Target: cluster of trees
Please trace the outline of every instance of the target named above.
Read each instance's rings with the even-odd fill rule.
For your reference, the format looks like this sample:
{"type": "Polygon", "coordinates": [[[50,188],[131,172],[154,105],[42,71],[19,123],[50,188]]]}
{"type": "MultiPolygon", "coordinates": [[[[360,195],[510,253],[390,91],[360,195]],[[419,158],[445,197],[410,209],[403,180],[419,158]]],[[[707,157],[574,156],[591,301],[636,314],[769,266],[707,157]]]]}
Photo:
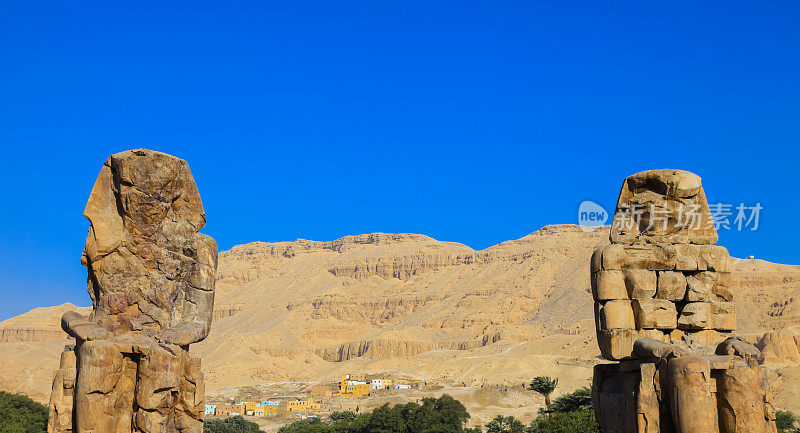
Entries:
{"type": "Polygon", "coordinates": [[[779,410],[776,413],[776,424],[778,433],[800,433],[800,427],[796,427],[799,422],[800,424],[800,417],[797,416],[790,412],[779,410]]]}
{"type": "Polygon", "coordinates": [[[261,433],[258,424],[246,420],[241,416],[234,416],[226,419],[213,419],[204,421],[203,430],[204,433],[261,433]]]}
{"type": "Polygon", "coordinates": [[[390,406],[386,404],[369,413],[357,414],[350,412],[334,412],[330,418],[330,422],[326,423],[317,418],[309,418],[281,428],[279,433],[371,433],[375,432],[388,433],[480,433],[481,429],[466,429],[464,425],[470,416],[463,404],[448,395],[443,395],[438,398],[424,398],[420,404],[414,402],[390,406]]]}
{"type": "Polygon", "coordinates": [[[0,433],[43,433],[47,431],[48,413],[48,409],[43,405],[25,396],[0,391],[0,433]]]}
{"type": "Polygon", "coordinates": [[[568,394],[563,395],[551,402],[551,395],[557,386],[558,380],[542,376],[534,379],[529,386],[530,389],[543,395],[545,399],[546,408],[541,410],[535,420],[527,427],[520,421],[511,416],[507,417],[500,415],[486,425],[486,433],[599,433],[600,429],[595,419],[591,401],[591,390],[585,387],[568,394]]]}

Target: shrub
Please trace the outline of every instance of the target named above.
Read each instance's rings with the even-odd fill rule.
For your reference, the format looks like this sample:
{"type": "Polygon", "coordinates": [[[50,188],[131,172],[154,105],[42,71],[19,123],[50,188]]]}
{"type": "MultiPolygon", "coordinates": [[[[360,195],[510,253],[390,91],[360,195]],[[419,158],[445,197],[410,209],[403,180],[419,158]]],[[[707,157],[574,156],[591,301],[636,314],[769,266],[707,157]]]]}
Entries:
{"type": "Polygon", "coordinates": [[[555,400],[550,407],[550,412],[563,413],[577,411],[588,407],[592,408],[591,392],[591,388],[585,387],[577,390],[572,393],[563,395],[555,399],[555,400]]]}
{"type": "Polygon", "coordinates": [[[220,419],[212,419],[204,422],[203,433],[261,433],[258,424],[246,420],[241,416],[237,415],[224,420],[220,419]]]}
{"type": "Polygon", "coordinates": [[[795,427],[795,423],[798,421],[798,417],[792,413],[787,411],[778,410],[776,413],[776,421],[777,429],[779,433],[786,433],[793,432],[795,427]]]}
{"type": "Polygon", "coordinates": [[[600,429],[595,419],[594,411],[590,406],[576,411],[559,413],[555,413],[550,416],[542,415],[532,422],[528,430],[529,433],[600,433],[600,429]]]}
{"type": "Polygon", "coordinates": [[[43,405],[25,396],[8,393],[0,391],[0,433],[41,433],[46,432],[48,419],[48,409],[43,405]]]}

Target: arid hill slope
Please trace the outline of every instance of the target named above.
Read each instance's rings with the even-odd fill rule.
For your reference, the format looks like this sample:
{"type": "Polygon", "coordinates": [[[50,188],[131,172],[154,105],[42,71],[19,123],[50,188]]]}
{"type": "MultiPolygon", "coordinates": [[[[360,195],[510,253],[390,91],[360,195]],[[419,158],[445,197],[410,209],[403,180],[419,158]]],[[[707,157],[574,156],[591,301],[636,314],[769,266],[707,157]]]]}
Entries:
{"type": "MultiPolygon", "coordinates": [[[[411,234],[374,234],[345,237],[331,242],[298,241],[239,245],[220,255],[214,323],[210,337],[191,349],[202,358],[209,393],[258,383],[294,380],[314,382],[335,379],[342,373],[358,370],[368,373],[383,373],[412,380],[474,386],[490,384],[517,385],[538,374],[559,375],[563,392],[588,384],[592,365],[598,361],[599,352],[595,342],[588,262],[594,247],[608,243],[608,229],[585,234],[575,225],[546,226],[527,236],[477,252],[462,244],[437,241],[426,236],[411,234]]],[[[46,400],[57,357],[66,340],[58,331],[58,319],[68,305],[33,311],[0,323],[0,335],[9,335],[0,344],[0,389],[23,392],[41,401],[46,400]]],[[[800,325],[800,267],[774,264],[758,260],[736,260],[734,266],[740,330],[751,335],[800,325]]],[[[779,386],[799,383],[800,367],[787,364],[782,371],[779,386]]],[[[797,396],[778,392],[778,404],[797,396]]]]}

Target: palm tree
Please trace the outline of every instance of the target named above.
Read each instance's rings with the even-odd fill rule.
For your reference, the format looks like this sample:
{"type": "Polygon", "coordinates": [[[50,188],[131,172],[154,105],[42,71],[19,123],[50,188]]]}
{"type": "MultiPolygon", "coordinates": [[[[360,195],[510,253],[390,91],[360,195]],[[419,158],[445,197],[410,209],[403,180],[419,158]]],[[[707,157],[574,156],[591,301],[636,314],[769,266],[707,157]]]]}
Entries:
{"type": "Polygon", "coordinates": [[[544,396],[545,400],[546,407],[549,409],[551,402],[550,398],[558,383],[558,379],[553,379],[549,377],[545,376],[540,376],[535,378],[531,381],[529,389],[534,391],[544,396]]]}
{"type": "Polygon", "coordinates": [[[508,433],[523,433],[525,427],[523,423],[512,416],[508,416],[505,420],[508,427],[508,433]]]}
{"type": "Polygon", "coordinates": [[[523,423],[511,416],[506,417],[501,415],[498,415],[486,425],[487,433],[524,433],[525,427],[523,423]]]}
{"type": "Polygon", "coordinates": [[[591,389],[587,387],[583,387],[571,393],[560,396],[556,398],[551,407],[551,412],[570,412],[580,410],[592,406],[591,393],[591,389]]]}
{"type": "Polygon", "coordinates": [[[501,415],[497,415],[493,420],[486,424],[487,433],[504,433],[504,429],[505,417],[501,415]]]}

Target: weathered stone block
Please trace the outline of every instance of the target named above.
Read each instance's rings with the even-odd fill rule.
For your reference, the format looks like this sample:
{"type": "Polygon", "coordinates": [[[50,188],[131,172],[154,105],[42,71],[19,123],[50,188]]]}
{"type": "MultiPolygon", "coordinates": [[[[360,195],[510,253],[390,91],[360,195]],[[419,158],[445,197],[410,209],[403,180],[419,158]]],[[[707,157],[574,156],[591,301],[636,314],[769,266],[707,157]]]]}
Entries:
{"type": "Polygon", "coordinates": [[[628,299],[628,292],[625,283],[623,272],[619,270],[602,270],[592,274],[591,278],[592,282],[593,293],[594,299],[599,301],[621,299],[628,299]]]}
{"type": "Polygon", "coordinates": [[[630,357],[633,349],[634,342],[638,337],[638,332],[634,329],[614,329],[610,330],[601,330],[597,332],[598,342],[602,355],[605,359],[612,360],[622,360],[630,357]]]}
{"type": "Polygon", "coordinates": [[[684,299],[686,293],[687,287],[686,279],[683,273],[678,271],[659,271],[658,274],[657,289],[655,297],[659,299],[664,299],[674,301],[680,301],[684,299]]]}
{"type": "Polygon", "coordinates": [[[703,245],[677,244],[675,247],[677,256],[676,259],[675,269],[682,271],[701,271],[708,270],[722,272],[728,272],[730,265],[730,257],[727,251],[724,247],[713,245],[703,245]]]}
{"type": "Polygon", "coordinates": [[[602,261],[602,269],[609,270],[621,270],[626,265],[627,259],[624,247],[621,245],[615,244],[611,244],[602,248],[601,254],[600,254],[602,261]]]}
{"type": "Polygon", "coordinates": [[[634,299],[632,302],[637,327],[647,329],[674,329],[677,325],[677,313],[675,304],[667,300],[655,299],[634,299]]]}
{"type": "Polygon", "coordinates": [[[628,269],[624,271],[625,286],[630,299],[648,298],[652,298],[655,296],[657,289],[657,276],[656,272],[642,269],[628,269]]]}
{"type": "Polygon", "coordinates": [[[736,310],[734,302],[712,302],[710,305],[710,327],[716,330],[731,331],[736,330],[736,310]]]}
{"type": "Polygon", "coordinates": [[[641,381],[638,371],[621,371],[619,362],[612,364],[598,364],[594,366],[592,386],[592,400],[597,420],[604,432],[621,433],[638,433],[637,422],[637,406],[636,391],[641,381]]]}
{"type": "Polygon", "coordinates": [[[668,332],[669,342],[673,344],[677,343],[683,340],[685,333],[683,330],[677,329],[673,329],[668,332]]]}
{"type": "Polygon", "coordinates": [[[631,269],[664,270],[671,270],[675,268],[676,253],[675,246],[670,244],[627,245],[612,244],[604,247],[602,253],[602,268],[608,270],[631,269]]]}
{"type": "Polygon", "coordinates": [[[748,365],[744,360],[740,360],[721,372],[718,382],[719,416],[719,427],[721,433],[759,433],[771,431],[775,431],[774,426],[769,426],[770,422],[765,415],[764,405],[765,397],[761,387],[761,380],[758,365],[748,365]]]}
{"type": "Polygon", "coordinates": [[[627,300],[611,300],[602,305],[600,309],[600,330],[623,329],[635,329],[636,326],[631,302],[627,300]]]}
{"type": "Polygon", "coordinates": [[[712,290],[717,283],[718,275],[716,272],[708,271],[700,271],[702,272],[691,273],[686,276],[687,286],[686,301],[691,302],[705,302],[713,300],[712,290]]]}
{"type": "Polygon", "coordinates": [[[661,342],[670,343],[669,335],[663,331],[658,329],[641,329],[637,332],[639,333],[639,338],[646,337],[654,339],[661,342]]]}
{"type": "Polygon", "coordinates": [[[593,273],[600,271],[602,268],[602,255],[603,247],[597,247],[593,252],[591,259],[590,272],[593,273]]]}
{"type": "Polygon", "coordinates": [[[706,266],[708,270],[719,272],[729,272],[731,259],[729,254],[726,248],[718,245],[707,245],[700,248],[701,257],[706,262],[706,266]]]}
{"type": "Polygon", "coordinates": [[[670,270],[674,269],[676,260],[676,253],[675,246],[670,244],[658,244],[654,245],[636,245],[626,246],[625,249],[627,260],[624,267],[629,268],[652,270],[670,270]]]}
{"type": "Polygon", "coordinates": [[[710,308],[711,304],[706,302],[691,302],[684,305],[678,319],[678,327],[681,329],[697,330],[710,328],[710,316],[711,312],[710,308]]]}
{"type": "Polygon", "coordinates": [[[58,369],[55,374],[50,398],[48,424],[47,429],[48,433],[69,433],[73,431],[74,392],[76,376],[76,357],[73,347],[67,347],[61,354],[59,371],[58,369]]]}
{"type": "Polygon", "coordinates": [[[672,407],[673,420],[678,432],[685,433],[711,433],[719,431],[718,426],[717,404],[713,396],[712,389],[714,385],[711,373],[711,366],[708,361],[694,357],[683,357],[670,359],[668,364],[669,396],[669,400],[672,407]]]}
{"type": "Polygon", "coordinates": [[[704,330],[685,330],[684,340],[692,346],[700,346],[715,345],[724,341],[731,336],[731,332],[706,329],[704,330]]]}
{"type": "Polygon", "coordinates": [[[718,277],[716,283],[711,289],[712,293],[712,298],[718,301],[723,301],[728,302],[733,301],[733,293],[731,292],[732,282],[732,278],[731,273],[727,272],[717,272],[718,277]]]}

